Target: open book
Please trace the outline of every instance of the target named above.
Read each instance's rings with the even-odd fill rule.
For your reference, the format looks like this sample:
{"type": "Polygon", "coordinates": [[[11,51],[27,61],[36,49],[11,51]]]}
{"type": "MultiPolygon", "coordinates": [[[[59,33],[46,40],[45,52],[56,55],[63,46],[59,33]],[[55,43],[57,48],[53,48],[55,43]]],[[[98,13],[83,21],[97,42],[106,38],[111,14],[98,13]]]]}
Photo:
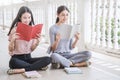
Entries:
{"type": "Polygon", "coordinates": [[[77,25],[72,26],[67,24],[63,24],[62,26],[61,24],[59,31],[58,31],[60,34],[62,39],[67,39],[71,38],[78,32],[80,32],[80,27],[77,25]]]}
{"type": "Polygon", "coordinates": [[[17,28],[16,32],[19,33],[20,39],[23,40],[29,41],[30,40],[37,37],[37,35],[41,33],[43,24],[38,24],[33,26],[27,25],[23,23],[19,22],[17,26],[17,28]]]}
{"type": "Polygon", "coordinates": [[[37,71],[28,71],[24,73],[23,72],[23,76],[27,77],[28,78],[36,78],[41,77],[41,73],[40,75],[37,71]]]}
{"type": "Polygon", "coordinates": [[[64,68],[65,72],[69,74],[81,74],[82,72],[82,70],[76,67],[72,67],[68,68],[64,68]]]}
{"type": "Polygon", "coordinates": [[[74,37],[74,36],[78,31],[80,34],[80,25],[78,24],[72,26],[71,36],[69,37],[74,37]]]}

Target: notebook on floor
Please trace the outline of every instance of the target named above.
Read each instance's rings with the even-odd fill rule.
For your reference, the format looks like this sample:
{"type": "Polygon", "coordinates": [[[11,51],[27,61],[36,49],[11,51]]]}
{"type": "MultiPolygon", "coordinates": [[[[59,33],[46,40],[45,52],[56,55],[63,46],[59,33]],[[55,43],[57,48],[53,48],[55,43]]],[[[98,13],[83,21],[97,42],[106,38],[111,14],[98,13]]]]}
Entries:
{"type": "Polygon", "coordinates": [[[76,67],[71,67],[69,68],[64,68],[65,72],[69,74],[82,74],[82,70],[76,67]]]}
{"type": "Polygon", "coordinates": [[[40,75],[37,71],[28,71],[22,74],[24,75],[24,76],[28,78],[36,78],[41,77],[41,73],[40,75]]]}

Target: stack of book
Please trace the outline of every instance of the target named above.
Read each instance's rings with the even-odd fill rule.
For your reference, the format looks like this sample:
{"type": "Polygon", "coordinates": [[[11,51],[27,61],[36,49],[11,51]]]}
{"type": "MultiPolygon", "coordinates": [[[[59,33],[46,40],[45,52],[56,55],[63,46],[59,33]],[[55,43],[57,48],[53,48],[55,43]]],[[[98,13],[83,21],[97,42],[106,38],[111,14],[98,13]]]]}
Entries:
{"type": "Polygon", "coordinates": [[[40,75],[37,71],[28,71],[24,73],[23,72],[23,76],[25,76],[27,78],[36,78],[41,77],[41,73],[40,75]]]}
{"type": "Polygon", "coordinates": [[[71,67],[67,68],[64,68],[65,72],[69,74],[81,74],[82,72],[82,70],[76,67],[71,67]]]}

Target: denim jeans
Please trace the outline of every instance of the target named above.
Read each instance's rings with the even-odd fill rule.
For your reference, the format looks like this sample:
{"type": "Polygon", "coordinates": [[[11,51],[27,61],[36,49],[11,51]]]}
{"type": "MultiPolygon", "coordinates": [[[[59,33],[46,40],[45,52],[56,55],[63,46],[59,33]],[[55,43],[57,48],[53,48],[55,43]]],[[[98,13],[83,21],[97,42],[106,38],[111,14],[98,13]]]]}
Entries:
{"type": "Polygon", "coordinates": [[[49,64],[51,63],[51,58],[46,56],[46,57],[33,58],[32,59],[30,54],[29,54],[24,54],[20,55],[13,55],[10,60],[9,63],[9,67],[13,69],[18,69],[23,68],[27,71],[35,70],[39,70],[44,67],[45,67],[49,64]]]}

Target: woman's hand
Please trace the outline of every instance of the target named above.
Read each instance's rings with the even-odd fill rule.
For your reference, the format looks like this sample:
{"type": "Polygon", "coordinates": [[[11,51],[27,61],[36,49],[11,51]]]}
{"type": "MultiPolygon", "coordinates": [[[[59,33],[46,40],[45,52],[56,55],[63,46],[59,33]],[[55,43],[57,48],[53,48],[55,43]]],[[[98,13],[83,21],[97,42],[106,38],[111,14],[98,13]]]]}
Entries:
{"type": "Polygon", "coordinates": [[[36,42],[35,45],[38,46],[40,41],[40,39],[38,38],[36,38],[36,42]]]}
{"type": "Polygon", "coordinates": [[[55,40],[56,38],[56,41],[60,41],[61,38],[60,33],[57,33],[56,36],[55,40]]]}
{"type": "Polygon", "coordinates": [[[37,34],[37,36],[34,40],[32,47],[31,45],[31,50],[34,51],[39,44],[41,35],[39,34],[37,34]]]}
{"type": "Polygon", "coordinates": [[[72,48],[76,48],[75,47],[80,37],[80,33],[77,32],[75,35],[75,40],[72,45],[72,48]]]}
{"type": "Polygon", "coordinates": [[[79,40],[80,36],[80,33],[78,31],[75,35],[75,39],[78,40],[79,40]]]}
{"type": "Polygon", "coordinates": [[[41,36],[40,34],[37,34],[36,38],[35,36],[36,42],[35,40],[36,44],[39,44],[41,36]]]}
{"type": "Polygon", "coordinates": [[[40,38],[42,36],[39,34],[37,34],[36,38],[40,38]]]}
{"type": "Polygon", "coordinates": [[[17,33],[13,33],[11,37],[11,41],[15,41],[15,40],[20,38],[19,35],[21,34],[17,33]]]}
{"type": "Polygon", "coordinates": [[[11,36],[11,40],[10,40],[8,48],[9,48],[9,53],[12,53],[14,51],[15,47],[15,40],[18,39],[19,39],[19,34],[17,33],[13,33],[11,36]]]}
{"type": "Polygon", "coordinates": [[[51,45],[51,49],[52,51],[56,50],[56,49],[61,38],[60,33],[57,33],[55,37],[55,40],[52,46],[51,45]]]}
{"type": "Polygon", "coordinates": [[[40,41],[41,35],[40,34],[36,34],[38,35],[34,38],[38,40],[36,41],[40,41]]]}

